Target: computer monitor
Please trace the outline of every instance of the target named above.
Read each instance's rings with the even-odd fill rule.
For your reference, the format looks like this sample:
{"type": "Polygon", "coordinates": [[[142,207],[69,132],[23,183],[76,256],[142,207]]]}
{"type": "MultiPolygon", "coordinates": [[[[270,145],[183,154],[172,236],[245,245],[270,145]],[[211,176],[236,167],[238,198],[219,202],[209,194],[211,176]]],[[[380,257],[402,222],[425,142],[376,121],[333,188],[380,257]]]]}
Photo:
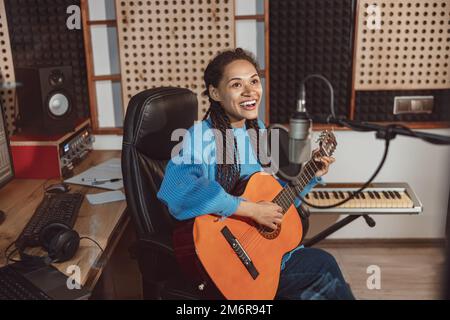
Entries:
{"type": "Polygon", "coordinates": [[[4,186],[7,183],[14,177],[14,173],[11,153],[7,131],[6,126],[4,111],[3,107],[0,100],[0,188],[4,186]]]}

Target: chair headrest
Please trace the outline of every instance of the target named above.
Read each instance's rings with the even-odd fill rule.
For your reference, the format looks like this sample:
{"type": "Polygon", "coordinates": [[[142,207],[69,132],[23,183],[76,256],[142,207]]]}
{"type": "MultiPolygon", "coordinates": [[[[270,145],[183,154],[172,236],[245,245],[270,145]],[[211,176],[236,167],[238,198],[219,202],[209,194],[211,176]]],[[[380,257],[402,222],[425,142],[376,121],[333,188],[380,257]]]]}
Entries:
{"type": "Polygon", "coordinates": [[[124,123],[124,130],[123,145],[128,144],[132,145],[147,157],[158,160],[169,160],[171,157],[171,152],[174,146],[178,144],[180,137],[176,137],[176,141],[171,140],[173,132],[177,129],[189,129],[197,118],[198,112],[198,104],[196,94],[188,89],[172,87],[160,87],[146,90],[132,97],[129,103],[124,123]]]}

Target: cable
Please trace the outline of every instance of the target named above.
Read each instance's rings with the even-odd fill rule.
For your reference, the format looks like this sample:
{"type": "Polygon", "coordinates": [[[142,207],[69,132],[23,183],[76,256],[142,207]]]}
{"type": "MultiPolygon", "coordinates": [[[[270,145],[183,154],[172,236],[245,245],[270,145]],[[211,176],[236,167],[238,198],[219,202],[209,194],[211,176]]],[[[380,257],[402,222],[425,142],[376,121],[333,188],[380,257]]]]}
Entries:
{"type": "Polygon", "coordinates": [[[100,245],[97,241],[89,237],[85,236],[84,237],[80,237],[80,240],[85,239],[87,239],[93,242],[93,244],[94,242],[103,254],[104,251],[100,245]]]}
{"type": "Polygon", "coordinates": [[[336,203],[331,205],[321,206],[313,205],[305,200],[304,198],[299,195],[298,196],[302,202],[311,207],[319,209],[327,209],[337,207],[349,201],[362,192],[375,178],[376,177],[383,166],[387,157],[388,151],[389,149],[390,139],[386,139],[385,144],[385,149],[383,157],[379,165],[376,170],[368,181],[358,190],[353,192],[348,198],[336,203]]]}
{"type": "MultiPolygon", "coordinates": [[[[10,243],[6,249],[4,251],[4,255],[6,259],[6,265],[9,265],[10,262],[20,262],[23,260],[19,260],[11,258],[12,255],[19,251],[19,248],[16,247],[15,249],[8,253],[9,249],[15,244],[15,240],[14,242],[10,243]]],[[[87,239],[93,242],[100,250],[103,254],[104,251],[98,242],[90,237],[84,236],[85,237],[80,237],[80,241],[83,239],[87,239]]]]}
{"type": "Polygon", "coordinates": [[[15,262],[21,262],[21,260],[19,260],[11,258],[11,256],[17,252],[19,252],[19,248],[15,248],[14,250],[10,252],[8,256],[6,258],[7,265],[8,265],[10,261],[15,262]]]}
{"type": "Polygon", "coordinates": [[[50,184],[48,184],[53,182],[49,182],[52,180],[47,180],[47,182],[46,180],[42,186],[44,193],[46,193],[47,186],[48,188],[50,184]]]}
{"type": "MultiPolygon", "coordinates": [[[[380,163],[375,171],[368,181],[359,189],[351,194],[348,198],[336,203],[331,205],[321,206],[314,205],[308,202],[298,193],[298,197],[302,202],[311,207],[319,209],[327,209],[337,207],[349,201],[362,192],[376,177],[383,166],[387,157],[390,141],[391,139],[395,138],[396,133],[391,130],[397,127],[401,127],[406,130],[411,134],[415,134],[410,129],[404,126],[393,124],[386,127],[384,131],[377,131],[377,138],[381,138],[385,139],[385,147],[384,154],[380,163]]],[[[336,119],[336,116],[334,102],[334,91],[332,86],[329,80],[323,76],[319,74],[313,74],[308,76],[302,81],[301,86],[301,91],[304,96],[305,94],[305,84],[308,79],[313,78],[318,78],[326,82],[329,88],[330,92],[330,110],[331,114],[328,116],[327,121],[329,123],[331,119],[336,119]]],[[[373,130],[363,127],[357,127],[357,126],[348,124],[345,120],[339,121],[346,124],[356,131],[371,131],[373,130]]],[[[305,103],[305,97],[300,97],[300,99],[303,99],[303,103],[305,103]]]]}
{"type": "Polygon", "coordinates": [[[14,242],[10,243],[6,249],[5,249],[4,253],[6,260],[6,265],[8,265],[10,261],[15,262],[20,262],[20,260],[12,259],[11,256],[20,249],[16,247],[8,254],[9,249],[15,244],[15,240],[14,242]]]}
{"type": "Polygon", "coordinates": [[[312,78],[317,78],[323,80],[327,85],[329,89],[330,93],[330,107],[331,115],[333,118],[337,118],[336,117],[334,106],[334,90],[332,85],[330,81],[325,77],[319,74],[313,74],[306,76],[302,81],[300,87],[301,85],[301,94],[300,101],[302,101],[303,105],[306,101],[305,102],[306,92],[305,87],[306,81],[312,78]]]}

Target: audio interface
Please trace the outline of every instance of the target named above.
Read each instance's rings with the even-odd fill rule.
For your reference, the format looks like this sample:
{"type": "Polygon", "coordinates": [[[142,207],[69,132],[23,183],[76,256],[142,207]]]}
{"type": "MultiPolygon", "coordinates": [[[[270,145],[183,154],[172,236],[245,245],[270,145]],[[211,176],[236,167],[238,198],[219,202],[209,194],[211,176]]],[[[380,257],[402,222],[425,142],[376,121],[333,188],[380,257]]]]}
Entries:
{"type": "Polygon", "coordinates": [[[73,175],[73,170],[87,155],[92,149],[94,138],[91,128],[89,118],[78,123],[74,131],[61,135],[39,135],[19,134],[11,136],[11,148],[16,178],[37,179],[44,179],[67,178],[73,175]]]}

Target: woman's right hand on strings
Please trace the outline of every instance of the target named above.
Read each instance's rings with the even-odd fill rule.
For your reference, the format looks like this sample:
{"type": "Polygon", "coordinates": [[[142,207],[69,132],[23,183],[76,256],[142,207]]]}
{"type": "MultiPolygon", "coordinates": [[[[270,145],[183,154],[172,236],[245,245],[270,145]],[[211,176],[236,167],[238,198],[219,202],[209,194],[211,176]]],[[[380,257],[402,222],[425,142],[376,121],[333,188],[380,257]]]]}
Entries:
{"type": "Polygon", "coordinates": [[[270,229],[275,230],[281,224],[283,216],[282,212],[282,208],[276,204],[268,201],[262,201],[257,203],[253,202],[242,201],[236,213],[237,215],[249,217],[259,224],[270,229]]]}
{"type": "Polygon", "coordinates": [[[253,213],[252,219],[256,222],[261,225],[269,228],[275,231],[280,224],[281,224],[283,216],[282,212],[282,208],[276,204],[268,201],[262,201],[255,204],[255,210],[253,213]]]}

